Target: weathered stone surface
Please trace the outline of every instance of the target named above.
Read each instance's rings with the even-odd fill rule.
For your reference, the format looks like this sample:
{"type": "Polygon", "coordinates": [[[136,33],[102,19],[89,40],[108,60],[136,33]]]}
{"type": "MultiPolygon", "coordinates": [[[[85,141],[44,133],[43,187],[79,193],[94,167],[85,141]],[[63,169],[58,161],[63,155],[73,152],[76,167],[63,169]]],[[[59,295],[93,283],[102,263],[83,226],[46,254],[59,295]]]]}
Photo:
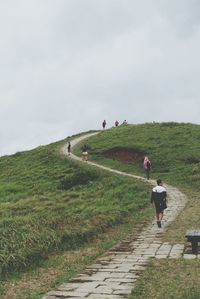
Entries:
{"type": "Polygon", "coordinates": [[[196,259],[196,255],[192,254],[184,254],[183,257],[185,259],[196,259]]]}
{"type": "Polygon", "coordinates": [[[119,299],[123,298],[119,295],[120,296],[116,295],[109,295],[109,296],[105,294],[102,295],[98,294],[90,294],[88,297],[88,299],[119,299]]]}
{"type": "Polygon", "coordinates": [[[113,292],[113,291],[112,287],[106,286],[99,286],[93,290],[93,293],[96,294],[110,294],[110,296],[113,292]]]}
{"type": "Polygon", "coordinates": [[[51,296],[54,296],[59,298],[59,297],[63,298],[61,297],[68,297],[72,296],[75,297],[79,297],[83,296],[81,297],[84,298],[88,295],[88,292],[81,292],[81,293],[77,291],[53,291],[49,292],[50,297],[51,296]]]}

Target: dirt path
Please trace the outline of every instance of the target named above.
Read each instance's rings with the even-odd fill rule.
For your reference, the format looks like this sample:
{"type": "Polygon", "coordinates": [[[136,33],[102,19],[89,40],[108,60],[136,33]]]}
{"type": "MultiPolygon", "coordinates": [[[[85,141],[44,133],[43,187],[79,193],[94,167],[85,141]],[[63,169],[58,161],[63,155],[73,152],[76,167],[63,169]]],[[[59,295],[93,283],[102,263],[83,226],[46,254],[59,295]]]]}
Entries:
{"type": "MultiPolygon", "coordinates": [[[[162,243],[161,238],[167,228],[175,219],[185,206],[187,199],[185,195],[176,188],[169,185],[164,185],[166,186],[169,199],[168,203],[168,207],[165,211],[163,222],[162,229],[158,229],[155,221],[154,221],[141,231],[137,238],[133,240],[129,237],[107,253],[104,257],[98,259],[95,264],[93,264],[86,269],[83,274],[79,274],[68,282],[62,285],[55,290],[50,292],[41,299],[62,299],[66,298],[77,299],[85,298],[92,299],[118,299],[127,298],[131,292],[137,279],[147,264],[150,257],[161,258],[180,258],[182,255],[184,246],[180,244],[173,246],[167,243],[162,243]]],[[[154,180],[147,180],[142,177],[126,173],[103,166],[89,161],[84,163],[112,172],[144,181],[152,185],[156,185],[154,180]]],[[[71,143],[72,148],[81,141],[99,133],[90,133],[73,140],[71,143]]],[[[69,158],[82,161],[82,159],[71,153],[69,158]]],[[[67,146],[63,146],[63,153],[67,156],[67,146]]]]}

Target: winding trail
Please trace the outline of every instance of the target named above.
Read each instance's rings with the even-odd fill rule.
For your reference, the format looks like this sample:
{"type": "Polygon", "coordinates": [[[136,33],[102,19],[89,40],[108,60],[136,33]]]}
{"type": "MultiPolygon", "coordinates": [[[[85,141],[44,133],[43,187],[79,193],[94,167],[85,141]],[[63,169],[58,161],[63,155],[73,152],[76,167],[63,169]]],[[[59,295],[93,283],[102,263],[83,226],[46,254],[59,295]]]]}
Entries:
{"type": "MultiPolygon", "coordinates": [[[[63,299],[67,298],[76,299],[86,298],[91,299],[121,299],[128,298],[133,288],[138,277],[148,263],[149,257],[160,258],[179,258],[183,255],[184,244],[171,245],[168,243],[162,243],[161,238],[169,226],[175,219],[180,212],[184,209],[187,199],[185,195],[176,188],[165,184],[168,195],[168,207],[165,211],[164,217],[162,223],[162,229],[158,228],[155,220],[142,230],[134,240],[130,235],[118,245],[109,251],[86,269],[83,274],[79,274],[68,282],[63,284],[54,291],[50,291],[49,293],[42,297],[42,299],[63,299]]],[[[88,161],[84,163],[115,173],[144,181],[152,185],[156,183],[154,180],[147,180],[142,177],[112,169],[93,162],[88,161]]],[[[71,141],[71,145],[72,149],[77,144],[83,140],[99,133],[98,132],[86,134],[71,141]]],[[[82,161],[82,159],[71,153],[69,157],[75,160],[82,161]]],[[[62,150],[63,154],[67,155],[67,146],[65,145],[62,150]]]]}

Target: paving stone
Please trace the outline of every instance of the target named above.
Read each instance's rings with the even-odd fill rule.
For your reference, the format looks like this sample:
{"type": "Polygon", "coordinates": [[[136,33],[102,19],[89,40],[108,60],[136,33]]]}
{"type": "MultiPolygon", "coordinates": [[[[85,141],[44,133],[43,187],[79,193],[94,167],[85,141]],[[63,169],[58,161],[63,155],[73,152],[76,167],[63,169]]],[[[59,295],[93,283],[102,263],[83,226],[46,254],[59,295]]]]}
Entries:
{"type": "Polygon", "coordinates": [[[111,272],[99,272],[95,273],[95,274],[91,276],[91,281],[104,281],[105,279],[110,277],[111,276],[111,272]]]}
{"type": "Polygon", "coordinates": [[[135,253],[135,251],[133,255],[132,253],[132,257],[130,256],[126,258],[128,259],[124,260],[124,263],[134,263],[138,261],[141,257],[141,255],[136,256],[135,253]]]}
{"type": "MultiPolygon", "coordinates": [[[[109,264],[101,266],[101,269],[105,269],[109,268],[110,269],[114,269],[118,267],[118,265],[117,264],[109,263],[109,264]]],[[[118,263],[119,265],[121,264],[119,263],[118,263]]]]}
{"type": "MultiPolygon", "coordinates": [[[[88,293],[86,292],[91,293],[92,293],[94,289],[98,287],[100,284],[99,282],[91,282],[89,283],[84,283],[80,284],[78,288],[75,290],[78,292],[88,293]]],[[[104,285],[106,285],[105,283],[104,285]]]]}
{"type": "Polygon", "coordinates": [[[113,292],[113,294],[118,295],[127,295],[131,294],[131,292],[133,288],[133,286],[130,288],[125,289],[127,290],[123,289],[125,290],[117,290],[113,292]]]}
{"type": "Polygon", "coordinates": [[[166,259],[167,257],[167,255],[156,255],[155,258],[158,259],[166,259]]]}
{"type": "Polygon", "coordinates": [[[74,283],[85,282],[93,281],[93,276],[85,275],[83,276],[77,276],[69,280],[71,281],[68,282],[72,283],[70,282],[74,283]]]}
{"type": "Polygon", "coordinates": [[[117,269],[113,269],[112,273],[125,273],[129,272],[132,268],[134,266],[130,265],[127,266],[127,264],[125,265],[123,265],[117,269]]]}
{"type": "Polygon", "coordinates": [[[82,295],[82,298],[86,298],[84,297],[88,296],[88,292],[83,293],[85,292],[71,291],[53,291],[49,292],[50,297],[51,296],[60,297],[71,297],[69,296],[77,297],[81,297],[82,295]]]}
{"type": "Polygon", "coordinates": [[[132,273],[134,272],[126,274],[124,278],[132,278],[137,279],[138,277],[138,272],[136,272],[132,273]]]}
{"type": "Polygon", "coordinates": [[[146,269],[146,267],[142,265],[135,265],[131,271],[130,272],[138,271],[142,271],[146,269]]]}
{"type": "Polygon", "coordinates": [[[174,246],[173,244],[172,251],[175,250],[179,250],[183,251],[184,249],[184,244],[175,244],[174,246]]]}
{"type": "Polygon", "coordinates": [[[98,272],[110,272],[108,273],[115,272],[122,272],[120,271],[119,271],[117,267],[115,268],[117,269],[113,268],[103,268],[98,270],[98,272]]]}
{"type": "Polygon", "coordinates": [[[87,269],[97,269],[102,268],[102,264],[93,264],[89,266],[87,266],[87,269]]]}
{"type": "Polygon", "coordinates": [[[117,295],[109,295],[103,294],[105,295],[95,294],[91,294],[86,298],[91,299],[121,299],[121,298],[120,294],[119,296],[117,295]]]}
{"type": "Polygon", "coordinates": [[[173,246],[169,256],[169,258],[181,258],[183,255],[184,245],[182,244],[178,244],[173,246]]]}
{"type": "Polygon", "coordinates": [[[114,282],[125,283],[131,283],[135,282],[136,278],[111,278],[104,280],[107,282],[111,282],[116,283],[114,282]]]}
{"type": "Polygon", "coordinates": [[[80,283],[65,283],[61,285],[57,288],[59,291],[68,291],[77,289],[80,285],[80,283]]]}
{"type": "Polygon", "coordinates": [[[192,254],[184,254],[183,257],[185,259],[195,259],[196,257],[196,255],[192,254]]]}
{"type": "Polygon", "coordinates": [[[113,292],[113,289],[111,287],[105,286],[100,286],[96,288],[95,288],[92,293],[97,294],[110,294],[110,296],[113,292]]]}
{"type": "Polygon", "coordinates": [[[179,259],[183,256],[181,255],[171,255],[167,258],[172,259],[179,259]]]}

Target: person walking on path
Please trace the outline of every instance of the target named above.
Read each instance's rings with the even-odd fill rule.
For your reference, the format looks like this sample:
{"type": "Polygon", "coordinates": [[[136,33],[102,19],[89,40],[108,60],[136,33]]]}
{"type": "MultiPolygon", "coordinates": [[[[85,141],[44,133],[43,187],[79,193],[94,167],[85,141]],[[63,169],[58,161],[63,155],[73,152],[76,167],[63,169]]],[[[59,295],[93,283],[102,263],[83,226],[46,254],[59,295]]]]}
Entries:
{"type": "Polygon", "coordinates": [[[82,148],[82,159],[83,161],[87,161],[88,159],[88,146],[86,145],[85,144],[82,148]]]}
{"type": "Polygon", "coordinates": [[[68,155],[70,155],[71,151],[71,144],[69,140],[67,148],[68,152],[68,155]]]}
{"type": "Polygon", "coordinates": [[[146,177],[149,181],[150,176],[151,164],[151,163],[147,155],[146,157],[145,155],[143,163],[143,167],[145,172],[146,177]]]}
{"type": "Polygon", "coordinates": [[[167,207],[166,202],[167,194],[166,190],[163,186],[161,179],[158,179],[157,182],[157,186],[152,189],[151,197],[151,201],[152,205],[154,204],[156,212],[156,218],[158,227],[161,228],[161,222],[163,217],[164,209],[168,208],[167,207]]]}
{"type": "Polygon", "coordinates": [[[117,119],[115,122],[115,127],[118,127],[119,123],[119,121],[117,119]]]}
{"type": "Polygon", "coordinates": [[[106,126],[106,121],[105,119],[102,123],[102,126],[104,130],[106,126]]]}

